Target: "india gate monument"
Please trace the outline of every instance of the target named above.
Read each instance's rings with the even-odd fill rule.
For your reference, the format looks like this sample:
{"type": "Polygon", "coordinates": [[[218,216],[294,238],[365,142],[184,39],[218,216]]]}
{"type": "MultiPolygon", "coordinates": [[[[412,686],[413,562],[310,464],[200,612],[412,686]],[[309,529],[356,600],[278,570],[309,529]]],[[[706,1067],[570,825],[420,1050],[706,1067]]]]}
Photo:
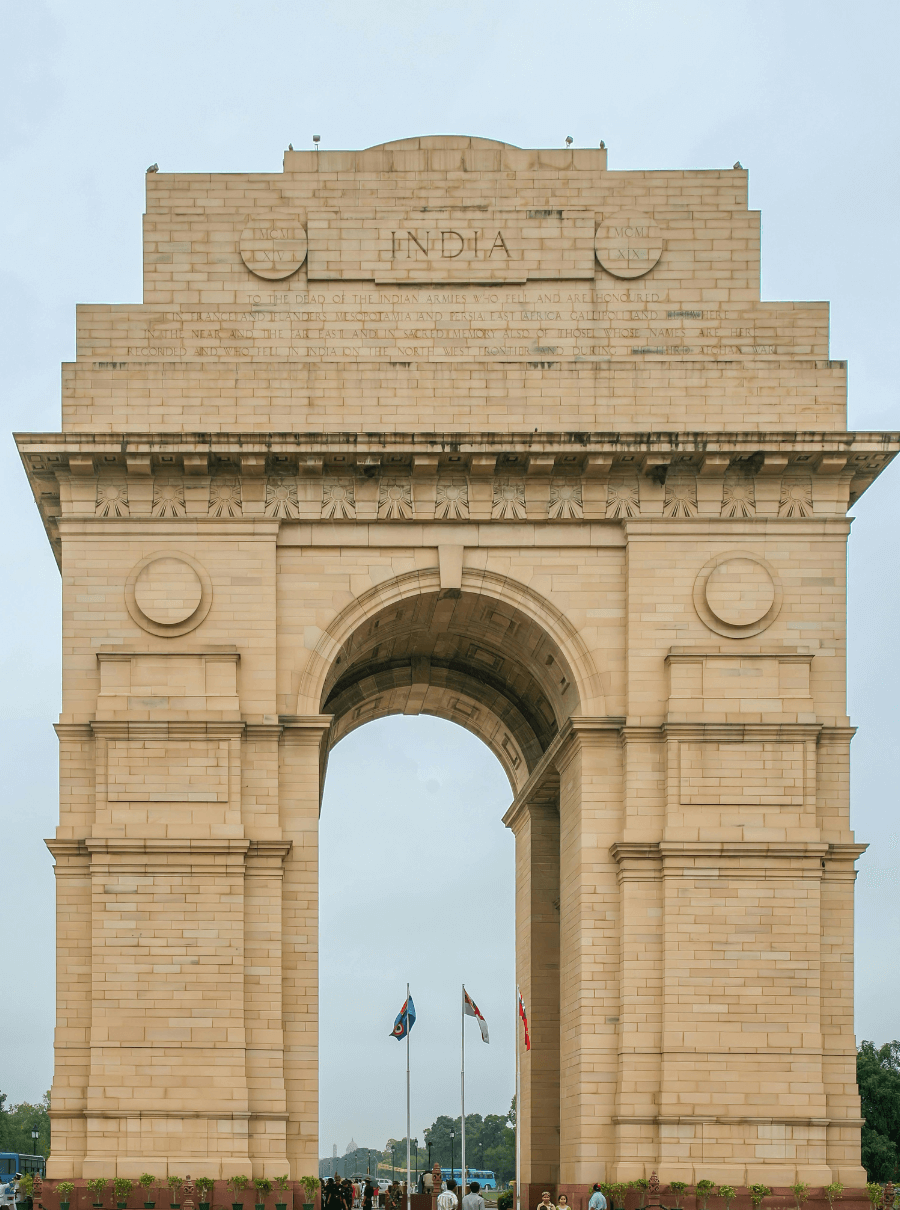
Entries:
{"type": "Polygon", "coordinates": [[[590,1183],[650,1177],[734,1184],[863,1186],[852,1004],[854,863],[864,849],[849,829],[850,722],[845,708],[846,511],[900,449],[896,436],[846,431],[847,363],[830,359],[827,302],[760,302],[760,214],[749,209],[746,171],[610,171],[606,149],[529,150],[478,137],[411,138],[359,151],[287,151],[278,174],[147,174],[143,302],[79,307],[76,361],[63,365],[61,432],[17,435],[22,458],[62,575],[64,655],[59,829],[48,842],[57,875],[58,994],[50,1177],[301,1174],[318,1172],[318,820],[329,751],[349,731],[388,714],[437,714],[480,736],[508,774],[516,852],[516,966],[533,1038],[521,1064],[522,1186],[582,1198],[590,1183]]]}

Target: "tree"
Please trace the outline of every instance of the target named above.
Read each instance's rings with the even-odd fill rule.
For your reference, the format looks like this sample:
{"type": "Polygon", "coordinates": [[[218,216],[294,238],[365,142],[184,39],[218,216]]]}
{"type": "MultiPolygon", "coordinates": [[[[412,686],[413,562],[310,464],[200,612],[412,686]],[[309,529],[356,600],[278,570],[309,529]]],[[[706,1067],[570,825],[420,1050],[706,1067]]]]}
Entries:
{"type": "Polygon", "coordinates": [[[871,1182],[884,1182],[897,1179],[900,1162],[900,1041],[895,1040],[877,1048],[872,1041],[863,1041],[859,1047],[857,1059],[857,1077],[861,1101],[861,1109],[865,1124],[862,1129],[862,1163],[871,1182]]]}
{"type": "MultiPolygon", "coordinates": [[[[510,1123],[510,1114],[482,1116],[478,1114],[466,1114],[466,1160],[468,1168],[485,1168],[495,1172],[499,1183],[504,1184],[513,1177],[515,1169],[515,1132],[510,1123]]],[[[451,1150],[455,1167],[460,1167],[461,1147],[461,1119],[440,1115],[425,1132],[426,1143],[430,1143],[432,1163],[437,1161],[441,1167],[449,1168],[451,1164],[451,1150]],[[456,1133],[451,1149],[450,1129],[456,1133]]]]}
{"type": "Polygon", "coordinates": [[[50,1145],[49,1093],[47,1091],[39,1104],[32,1104],[25,1102],[6,1108],[7,1095],[0,1093],[0,1150],[29,1154],[49,1155],[50,1145]],[[36,1144],[32,1136],[33,1129],[38,1129],[39,1137],[36,1144]]]}

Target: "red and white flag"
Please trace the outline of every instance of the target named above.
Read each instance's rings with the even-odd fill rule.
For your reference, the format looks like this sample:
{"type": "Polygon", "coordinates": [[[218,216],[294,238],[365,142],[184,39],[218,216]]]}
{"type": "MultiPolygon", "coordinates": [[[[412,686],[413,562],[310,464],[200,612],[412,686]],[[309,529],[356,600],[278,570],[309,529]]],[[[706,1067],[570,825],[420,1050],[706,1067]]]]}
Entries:
{"type": "Polygon", "coordinates": [[[463,987],[463,1014],[476,1018],[478,1022],[481,1033],[482,1039],[485,1043],[489,1043],[489,1036],[487,1023],[477,1006],[463,987]]]}
{"type": "Polygon", "coordinates": [[[524,1025],[525,1043],[526,1050],[530,1050],[530,1040],[527,1015],[521,992],[517,987],[518,999],[518,1011],[524,1025]]]}

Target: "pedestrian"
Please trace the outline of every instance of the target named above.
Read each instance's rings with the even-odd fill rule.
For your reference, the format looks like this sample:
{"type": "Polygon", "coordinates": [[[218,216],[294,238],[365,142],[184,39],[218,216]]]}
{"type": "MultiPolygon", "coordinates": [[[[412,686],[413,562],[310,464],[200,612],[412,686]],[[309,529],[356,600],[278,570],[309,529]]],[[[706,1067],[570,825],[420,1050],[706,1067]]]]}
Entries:
{"type": "Polygon", "coordinates": [[[367,1179],[363,1189],[362,1202],[363,1210],[372,1210],[374,1191],[371,1181],[367,1179]]]}
{"type": "Polygon", "coordinates": [[[558,1195],[557,1210],[570,1210],[567,1194],[563,1193],[558,1195]]]}
{"type": "Polygon", "coordinates": [[[344,1178],[342,1182],[341,1189],[342,1202],[344,1210],[353,1210],[353,1187],[348,1178],[344,1178]]]}
{"type": "Polygon", "coordinates": [[[602,1191],[599,1183],[595,1183],[592,1188],[592,1193],[588,1205],[590,1210],[607,1210],[607,1201],[602,1191]]]}
{"type": "Polygon", "coordinates": [[[477,1181],[472,1181],[469,1186],[469,1193],[464,1196],[462,1200],[462,1210],[485,1210],[485,1203],[484,1199],[480,1194],[480,1183],[477,1181]]]}
{"type": "Polygon", "coordinates": [[[446,1183],[446,1189],[438,1196],[437,1203],[438,1210],[457,1210],[458,1204],[458,1199],[456,1193],[457,1183],[451,1176],[446,1183]]]}
{"type": "Polygon", "coordinates": [[[556,1208],[551,1201],[549,1191],[544,1191],[541,1196],[541,1200],[539,1204],[539,1210],[556,1210],[556,1208]]]}

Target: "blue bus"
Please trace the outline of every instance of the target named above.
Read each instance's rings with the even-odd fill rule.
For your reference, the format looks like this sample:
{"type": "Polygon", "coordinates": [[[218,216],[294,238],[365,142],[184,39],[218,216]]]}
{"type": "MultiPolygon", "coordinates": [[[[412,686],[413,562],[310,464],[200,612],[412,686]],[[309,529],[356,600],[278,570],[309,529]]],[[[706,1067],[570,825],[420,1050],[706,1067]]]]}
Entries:
{"type": "MultiPolygon", "coordinates": [[[[467,1167],[468,1182],[477,1181],[482,1189],[497,1189],[497,1184],[495,1171],[467,1167]]],[[[443,1182],[451,1178],[459,1183],[462,1179],[461,1169],[441,1168],[443,1182]]]]}
{"type": "Polygon", "coordinates": [[[46,1171],[46,1158],[42,1156],[17,1153],[0,1152],[0,1184],[7,1184],[18,1173],[22,1175],[36,1174],[44,1178],[46,1171]]]}

